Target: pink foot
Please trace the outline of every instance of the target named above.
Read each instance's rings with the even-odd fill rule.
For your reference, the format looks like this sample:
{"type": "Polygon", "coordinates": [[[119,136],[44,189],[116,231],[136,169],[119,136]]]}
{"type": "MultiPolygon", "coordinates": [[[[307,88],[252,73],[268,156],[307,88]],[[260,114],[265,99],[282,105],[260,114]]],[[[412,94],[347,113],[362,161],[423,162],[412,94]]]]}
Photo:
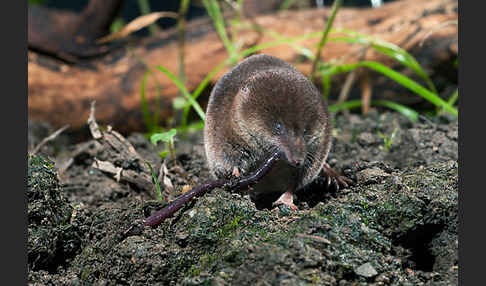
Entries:
{"type": "Polygon", "coordinates": [[[273,206],[277,206],[283,204],[289,206],[290,208],[291,209],[295,211],[299,209],[293,204],[293,193],[289,191],[288,191],[281,195],[279,199],[273,203],[273,206]]]}
{"type": "Polygon", "coordinates": [[[240,177],[240,173],[238,167],[234,166],[232,173],[232,175],[236,177],[240,177]]]}

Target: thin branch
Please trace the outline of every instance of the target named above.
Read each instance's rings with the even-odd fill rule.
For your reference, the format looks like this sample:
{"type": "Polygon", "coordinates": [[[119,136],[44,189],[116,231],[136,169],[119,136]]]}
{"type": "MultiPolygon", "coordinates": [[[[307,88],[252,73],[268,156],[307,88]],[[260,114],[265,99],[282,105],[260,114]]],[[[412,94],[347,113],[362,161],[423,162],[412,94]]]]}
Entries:
{"type": "Polygon", "coordinates": [[[37,153],[41,147],[47,143],[48,142],[53,140],[58,137],[58,135],[71,126],[68,124],[59,129],[47,137],[42,140],[33,150],[31,153],[32,155],[37,153]]]}

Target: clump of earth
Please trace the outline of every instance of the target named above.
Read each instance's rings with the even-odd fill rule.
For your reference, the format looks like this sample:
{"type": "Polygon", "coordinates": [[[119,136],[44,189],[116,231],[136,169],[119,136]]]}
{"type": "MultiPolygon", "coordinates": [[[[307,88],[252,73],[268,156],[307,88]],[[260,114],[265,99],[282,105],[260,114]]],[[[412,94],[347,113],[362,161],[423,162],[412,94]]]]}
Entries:
{"type": "MultiPolygon", "coordinates": [[[[355,181],[350,187],[337,191],[328,188],[324,179],[319,178],[296,194],[295,202],[299,210],[294,212],[285,206],[276,208],[250,200],[248,195],[234,193],[224,189],[217,189],[191,202],[156,228],[142,226],[145,218],[184,191],[211,179],[205,162],[201,132],[177,137],[177,161],[161,159],[158,155],[161,147],[153,146],[142,134],[132,134],[127,137],[140,155],[158,170],[166,163],[168,183],[162,184],[165,202],[157,202],[154,192],[146,192],[92,167],[95,155],[93,141],[73,145],[62,136],[41,148],[40,154],[29,156],[28,184],[27,189],[29,222],[28,226],[29,284],[34,285],[331,285],[454,285],[458,283],[458,121],[444,116],[413,122],[397,113],[371,111],[368,115],[336,115],[334,120],[333,145],[327,162],[335,169],[355,181]],[[68,169],[59,167],[69,153],[81,145],[88,151],[75,157],[68,169]]],[[[45,123],[29,122],[29,145],[33,146],[51,131],[45,123]]]]}

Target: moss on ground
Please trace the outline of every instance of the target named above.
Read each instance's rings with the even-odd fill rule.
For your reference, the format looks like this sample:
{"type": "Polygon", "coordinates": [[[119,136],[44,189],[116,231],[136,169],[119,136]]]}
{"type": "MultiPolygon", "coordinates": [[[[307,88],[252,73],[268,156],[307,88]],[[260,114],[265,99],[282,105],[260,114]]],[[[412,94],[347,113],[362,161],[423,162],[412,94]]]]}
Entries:
{"type": "MultiPolygon", "coordinates": [[[[356,185],[330,195],[319,180],[297,196],[296,202],[300,210],[296,212],[284,208],[266,209],[257,208],[250,198],[218,189],[191,203],[156,228],[141,227],[144,218],[160,206],[158,202],[139,199],[139,193],[119,198],[112,202],[83,207],[76,219],[72,220],[73,208],[60,195],[62,191],[51,163],[42,159],[29,160],[29,181],[28,194],[36,199],[29,201],[29,209],[34,210],[29,226],[35,226],[36,235],[46,228],[47,234],[43,247],[55,252],[37,252],[36,256],[29,256],[29,263],[43,259],[53,264],[62,252],[73,257],[48,269],[31,269],[28,280],[33,283],[63,285],[269,285],[457,285],[458,259],[457,223],[458,175],[457,154],[452,153],[458,138],[454,134],[458,122],[445,125],[427,126],[405,122],[397,115],[385,117],[373,115],[364,119],[354,118],[354,124],[338,121],[339,136],[350,137],[353,132],[357,134],[355,142],[338,142],[329,162],[356,180],[356,185]],[[377,130],[384,134],[400,125],[395,142],[388,151],[381,150],[377,130]],[[408,154],[403,150],[413,150],[414,155],[402,160],[408,154]],[[434,146],[445,146],[446,150],[434,151],[434,146]],[[69,247],[69,240],[78,247],[69,247]],[[47,202],[37,201],[48,197],[47,202]]],[[[184,170],[199,170],[189,175],[203,178],[208,170],[201,166],[202,156],[185,154],[184,170]]],[[[93,182],[104,180],[111,186],[116,186],[110,178],[98,177],[95,172],[93,182]]],[[[81,193],[76,195],[84,200],[81,193]]]]}

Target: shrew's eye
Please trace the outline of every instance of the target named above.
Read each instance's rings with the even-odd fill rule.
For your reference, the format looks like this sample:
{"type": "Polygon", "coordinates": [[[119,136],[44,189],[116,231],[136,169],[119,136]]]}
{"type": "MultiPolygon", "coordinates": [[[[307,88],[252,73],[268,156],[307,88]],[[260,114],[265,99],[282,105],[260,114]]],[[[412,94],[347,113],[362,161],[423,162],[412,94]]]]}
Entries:
{"type": "Polygon", "coordinates": [[[278,121],[276,124],[275,122],[274,129],[275,133],[277,134],[281,134],[282,132],[282,126],[278,121]]]}

